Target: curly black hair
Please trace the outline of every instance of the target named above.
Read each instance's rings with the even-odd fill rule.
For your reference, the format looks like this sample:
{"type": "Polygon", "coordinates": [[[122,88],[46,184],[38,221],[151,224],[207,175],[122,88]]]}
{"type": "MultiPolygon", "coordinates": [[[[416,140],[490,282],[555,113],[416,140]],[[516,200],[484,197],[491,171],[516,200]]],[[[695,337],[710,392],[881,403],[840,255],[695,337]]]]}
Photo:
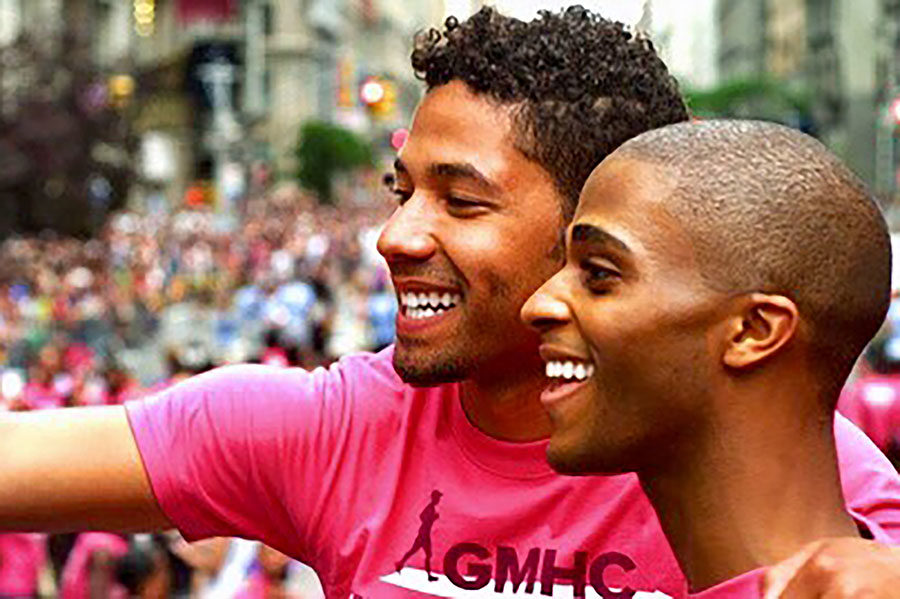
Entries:
{"type": "Polygon", "coordinates": [[[582,186],[596,165],[623,142],[647,130],[689,119],[688,111],[676,83],[646,37],[631,32],[620,23],[609,21],[578,5],[558,12],[543,11],[530,23],[506,16],[487,6],[462,23],[450,16],[445,23],[445,31],[431,29],[417,34],[411,59],[417,77],[425,81],[428,90],[459,79],[473,91],[512,108],[515,147],[550,173],[565,201],[564,214],[571,218],[582,186]]]}

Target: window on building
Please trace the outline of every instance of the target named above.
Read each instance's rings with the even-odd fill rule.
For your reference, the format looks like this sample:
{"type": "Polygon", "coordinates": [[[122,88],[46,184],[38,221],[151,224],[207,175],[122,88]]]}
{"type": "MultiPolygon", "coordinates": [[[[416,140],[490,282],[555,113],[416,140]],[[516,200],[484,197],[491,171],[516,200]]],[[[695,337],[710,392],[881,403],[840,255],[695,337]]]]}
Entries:
{"type": "Polygon", "coordinates": [[[263,32],[266,37],[271,36],[274,32],[274,8],[270,2],[266,2],[262,7],[263,32]]]}

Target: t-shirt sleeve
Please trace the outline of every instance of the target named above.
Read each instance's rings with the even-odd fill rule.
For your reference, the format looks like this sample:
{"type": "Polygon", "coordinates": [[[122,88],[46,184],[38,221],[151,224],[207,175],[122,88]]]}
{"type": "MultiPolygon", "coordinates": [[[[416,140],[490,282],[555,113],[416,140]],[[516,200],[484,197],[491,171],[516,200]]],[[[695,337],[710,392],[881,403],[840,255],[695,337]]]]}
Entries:
{"type": "Polygon", "coordinates": [[[316,505],[324,472],[333,466],[329,448],[338,442],[348,410],[341,367],[309,371],[253,365],[224,367],[190,379],[154,397],[126,404],[129,419],[151,486],[162,510],[188,541],[215,536],[235,536],[255,539],[296,556],[308,540],[307,509],[316,505]]]}
{"type": "Polygon", "coordinates": [[[890,462],[866,435],[845,417],[837,412],[834,425],[835,437],[843,491],[845,500],[849,509],[863,517],[877,524],[894,543],[900,543],[900,476],[890,462]]]}

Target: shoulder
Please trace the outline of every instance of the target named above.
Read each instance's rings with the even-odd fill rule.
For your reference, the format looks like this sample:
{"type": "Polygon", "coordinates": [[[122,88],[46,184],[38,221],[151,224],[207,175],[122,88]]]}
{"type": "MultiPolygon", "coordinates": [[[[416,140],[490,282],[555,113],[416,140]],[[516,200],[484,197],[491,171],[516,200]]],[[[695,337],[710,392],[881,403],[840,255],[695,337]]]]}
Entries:
{"type": "Polygon", "coordinates": [[[317,399],[332,399],[357,395],[369,396],[373,394],[402,393],[405,386],[394,371],[391,363],[392,347],[377,354],[363,353],[346,356],[327,368],[319,368],[309,371],[299,368],[288,368],[257,364],[246,364],[225,366],[191,378],[167,389],[156,397],[162,400],[203,400],[208,399],[242,401],[251,401],[258,407],[273,402],[277,402],[317,399]]]}
{"type": "MultiPolygon", "coordinates": [[[[856,485],[861,484],[867,487],[871,487],[869,477],[878,476],[891,482],[890,486],[895,492],[900,491],[900,477],[883,453],[867,435],[843,414],[836,412],[834,423],[834,437],[840,471],[845,494],[849,500],[855,491],[859,490],[856,485]]],[[[899,493],[896,499],[900,499],[899,493]]]]}
{"type": "Polygon", "coordinates": [[[835,418],[834,429],[842,489],[847,506],[858,515],[872,520],[886,530],[889,535],[896,537],[900,528],[900,476],[890,462],[866,435],[842,415],[838,413],[835,418]]]}

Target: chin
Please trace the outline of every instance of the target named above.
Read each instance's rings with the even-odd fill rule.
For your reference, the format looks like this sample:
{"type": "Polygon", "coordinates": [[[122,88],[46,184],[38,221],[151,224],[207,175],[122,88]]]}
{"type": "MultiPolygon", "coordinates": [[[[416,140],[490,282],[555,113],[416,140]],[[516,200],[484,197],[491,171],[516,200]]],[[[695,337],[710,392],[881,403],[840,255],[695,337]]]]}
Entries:
{"type": "Polygon", "coordinates": [[[580,448],[570,447],[554,442],[552,438],[547,450],[547,460],[552,469],[560,474],[572,476],[601,475],[618,475],[632,470],[624,466],[626,461],[597,451],[586,451],[580,448]]]}
{"type": "Polygon", "coordinates": [[[431,355],[426,355],[432,353],[422,349],[402,349],[398,346],[395,350],[393,358],[393,365],[396,372],[405,383],[415,387],[428,387],[440,384],[458,382],[468,378],[470,370],[463,361],[450,358],[431,355]]]}

